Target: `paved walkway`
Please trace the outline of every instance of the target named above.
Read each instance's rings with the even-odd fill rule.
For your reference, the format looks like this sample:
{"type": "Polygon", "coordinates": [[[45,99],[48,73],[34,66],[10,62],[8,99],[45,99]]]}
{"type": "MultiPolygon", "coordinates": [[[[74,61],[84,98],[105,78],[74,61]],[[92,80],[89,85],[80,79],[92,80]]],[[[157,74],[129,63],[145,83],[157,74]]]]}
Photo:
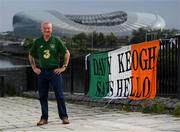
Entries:
{"type": "Polygon", "coordinates": [[[67,107],[70,121],[71,123],[67,125],[62,124],[58,117],[56,103],[55,101],[49,101],[49,124],[42,126],[36,126],[36,122],[39,120],[40,112],[40,108],[39,101],[35,99],[30,99],[19,97],[7,97],[5,98],[0,98],[0,131],[55,131],[59,131],[63,132],[64,131],[73,132],[75,131],[79,132],[80,131],[84,132],[89,131],[94,131],[98,132],[105,131],[109,132],[113,131],[122,132],[159,132],[164,131],[173,132],[180,132],[180,118],[169,115],[158,115],[144,114],[137,112],[127,112],[104,108],[105,107],[93,107],[82,105],[73,104],[67,103],[67,107]]]}

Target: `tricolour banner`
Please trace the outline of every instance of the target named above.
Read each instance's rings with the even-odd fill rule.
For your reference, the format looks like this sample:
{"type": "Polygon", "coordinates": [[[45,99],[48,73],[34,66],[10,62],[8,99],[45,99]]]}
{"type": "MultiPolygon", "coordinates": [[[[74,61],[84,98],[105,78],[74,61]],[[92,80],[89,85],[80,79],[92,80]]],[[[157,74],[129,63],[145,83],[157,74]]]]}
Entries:
{"type": "Polygon", "coordinates": [[[88,65],[89,75],[89,90],[87,95],[92,97],[99,98],[112,98],[116,99],[123,98],[127,98],[135,100],[138,100],[150,98],[154,98],[156,95],[156,68],[159,48],[159,44],[160,44],[159,40],[154,40],[156,41],[145,42],[138,44],[131,45],[120,48],[112,51],[88,55],[89,67],[88,65]]]}

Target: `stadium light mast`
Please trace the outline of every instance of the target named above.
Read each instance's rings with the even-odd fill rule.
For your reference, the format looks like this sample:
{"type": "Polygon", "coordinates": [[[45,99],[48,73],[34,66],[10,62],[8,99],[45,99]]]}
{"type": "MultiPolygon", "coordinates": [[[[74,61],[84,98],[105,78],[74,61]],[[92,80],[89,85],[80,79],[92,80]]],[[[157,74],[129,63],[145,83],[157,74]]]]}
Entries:
{"type": "Polygon", "coordinates": [[[93,47],[93,32],[95,31],[92,31],[92,43],[91,47],[93,50],[94,45],[93,47]]]}
{"type": "Polygon", "coordinates": [[[93,50],[94,46],[94,30],[95,32],[94,27],[90,27],[91,31],[92,31],[91,42],[91,47],[93,50]]]}

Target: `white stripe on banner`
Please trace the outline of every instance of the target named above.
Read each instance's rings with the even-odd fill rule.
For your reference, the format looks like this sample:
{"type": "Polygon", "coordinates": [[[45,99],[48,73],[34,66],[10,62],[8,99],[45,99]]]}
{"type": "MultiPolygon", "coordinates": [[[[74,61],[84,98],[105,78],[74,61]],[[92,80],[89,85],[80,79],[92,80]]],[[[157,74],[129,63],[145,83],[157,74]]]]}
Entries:
{"type": "Polygon", "coordinates": [[[131,61],[130,56],[131,46],[125,46],[121,48],[113,51],[108,52],[108,56],[112,58],[111,61],[111,74],[109,74],[109,78],[110,86],[111,88],[107,97],[104,98],[126,98],[130,95],[131,91],[132,84],[131,83],[131,79],[130,79],[132,75],[130,68],[131,61]],[[129,62],[126,61],[129,59],[129,62]],[[126,53],[128,54],[125,54],[126,53]]]}

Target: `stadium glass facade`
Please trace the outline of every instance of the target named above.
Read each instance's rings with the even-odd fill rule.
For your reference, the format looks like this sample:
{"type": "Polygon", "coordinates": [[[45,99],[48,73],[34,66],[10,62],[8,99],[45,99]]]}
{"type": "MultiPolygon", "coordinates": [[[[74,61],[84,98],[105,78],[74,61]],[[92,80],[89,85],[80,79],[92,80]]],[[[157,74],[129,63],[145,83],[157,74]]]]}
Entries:
{"type": "Polygon", "coordinates": [[[52,10],[50,11],[36,11],[24,12],[20,12],[14,15],[13,20],[13,24],[14,32],[19,35],[22,36],[37,36],[41,34],[40,29],[40,23],[43,21],[48,21],[52,22],[54,30],[54,33],[58,35],[71,36],[78,34],[82,32],[87,33],[97,32],[97,33],[101,32],[105,34],[109,34],[112,33],[118,36],[125,35],[130,35],[133,30],[136,30],[142,27],[144,28],[157,29],[162,29],[165,27],[165,23],[164,19],[160,16],[156,14],[147,13],[133,12],[118,11],[114,12],[100,14],[90,15],[64,15],[59,12],[52,10]]]}

